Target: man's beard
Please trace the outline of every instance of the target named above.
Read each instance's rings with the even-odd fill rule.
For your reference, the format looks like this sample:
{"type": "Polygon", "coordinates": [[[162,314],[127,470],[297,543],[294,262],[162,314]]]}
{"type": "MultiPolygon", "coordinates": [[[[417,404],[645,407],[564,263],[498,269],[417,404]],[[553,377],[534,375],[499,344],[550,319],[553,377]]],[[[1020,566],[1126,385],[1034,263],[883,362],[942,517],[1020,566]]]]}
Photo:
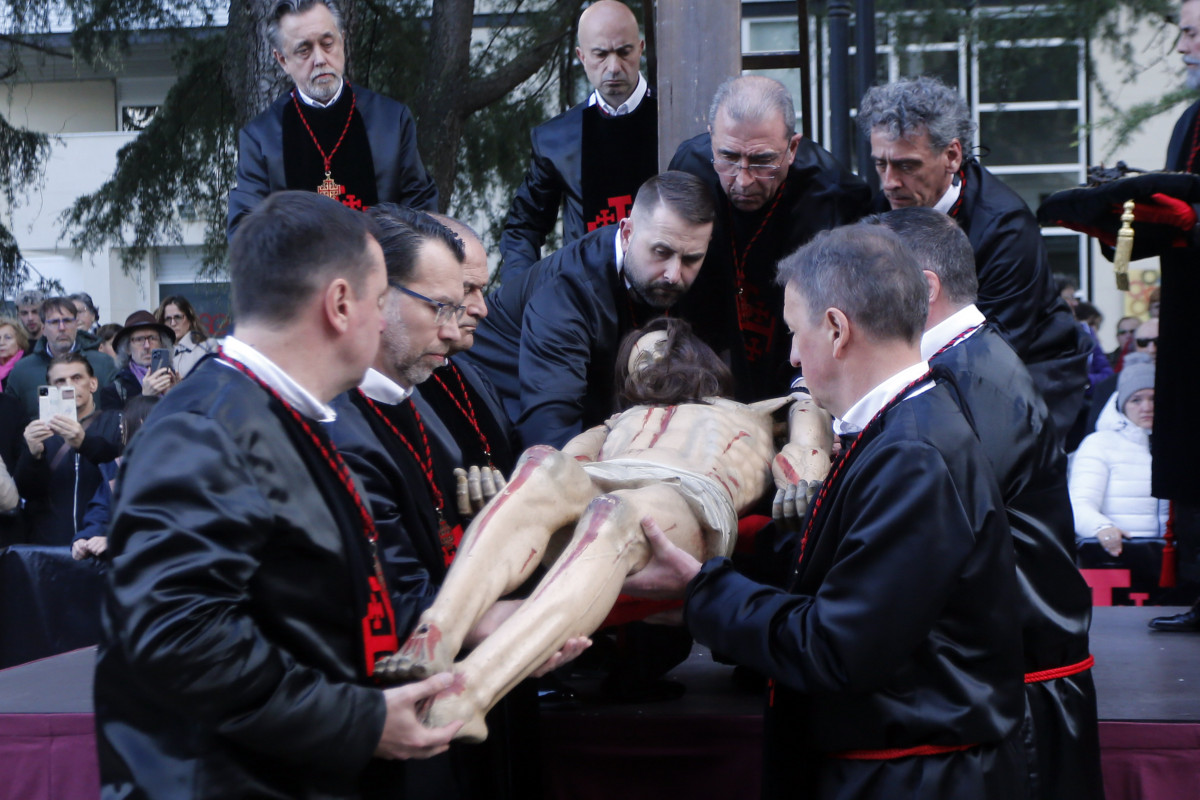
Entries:
{"type": "Polygon", "coordinates": [[[672,284],[665,281],[654,281],[647,284],[640,284],[631,280],[631,288],[634,294],[645,303],[657,309],[667,309],[675,305],[687,290],[684,285],[676,283],[672,284]]]}
{"type": "Polygon", "coordinates": [[[1189,89],[1193,91],[1200,91],[1200,60],[1187,58],[1184,63],[1187,65],[1186,78],[1186,84],[1189,89]]]}

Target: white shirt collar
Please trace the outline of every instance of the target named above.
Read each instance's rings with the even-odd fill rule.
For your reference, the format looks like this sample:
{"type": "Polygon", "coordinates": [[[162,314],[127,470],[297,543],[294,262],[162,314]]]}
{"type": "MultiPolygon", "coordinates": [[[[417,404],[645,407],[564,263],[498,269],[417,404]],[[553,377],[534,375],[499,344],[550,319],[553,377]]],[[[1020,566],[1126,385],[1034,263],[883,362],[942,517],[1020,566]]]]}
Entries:
{"type": "Polygon", "coordinates": [[[606,102],[596,89],[589,97],[588,106],[599,104],[604,112],[611,116],[620,116],[628,114],[636,110],[647,93],[648,85],[643,75],[639,72],[638,81],[633,92],[622,104],[615,109],[606,102]]]}
{"type": "Polygon", "coordinates": [[[955,176],[946,192],[933,208],[941,213],[948,214],[960,196],[962,189],[962,184],[955,176]]]}
{"type": "Polygon", "coordinates": [[[925,332],[922,337],[921,344],[921,354],[923,359],[928,360],[957,336],[973,327],[979,326],[985,322],[985,317],[973,303],[959,310],[925,332]]]}
{"type": "Polygon", "coordinates": [[[329,406],[322,403],[269,358],[249,344],[242,342],[233,335],[228,335],[223,341],[223,349],[226,355],[246,366],[264,383],[276,392],[290,405],[305,416],[323,423],[336,420],[336,412],[329,406]]]}
{"type": "MultiPolygon", "coordinates": [[[[619,226],[612,226],[617,229],[615,239],[615,264],[618,275],[623,276],[624,255],[619,226]]],[[[625,284],[627,288],[630,286],[627,278],[625,284]]]]}
{"type": "Polygon", "coordinates": [[[295,88],[298,95],[303,102],[307,105],[318,108],[327,108],[335,104],[339,99],[345,84],[345,80],[340,80],[337,91],[329,102],[323,103],[312,98],[303,92],[298,85],[295,88]]]}
{"type": "Polygon", "coordinates": [[[369,368],[358,388],[371,400],[389,405],[398,405],[410,397],[413,389],[403,387],[374,368],[369,368]]]}
{"type": "MultiPolygon", "coordinates": [[[[923,360],[906,368],[886,379],[868,392],[848,409],[841,418],[834,421],[835,432],[839,435],[856,433],[862,431],[878,412],[906,386],[926,373],[929,369],[928,363],[923,360]]],[[[916,396],[929,388],[933,384],[928,384],[907,395],[906,400],[916,396]]]]}

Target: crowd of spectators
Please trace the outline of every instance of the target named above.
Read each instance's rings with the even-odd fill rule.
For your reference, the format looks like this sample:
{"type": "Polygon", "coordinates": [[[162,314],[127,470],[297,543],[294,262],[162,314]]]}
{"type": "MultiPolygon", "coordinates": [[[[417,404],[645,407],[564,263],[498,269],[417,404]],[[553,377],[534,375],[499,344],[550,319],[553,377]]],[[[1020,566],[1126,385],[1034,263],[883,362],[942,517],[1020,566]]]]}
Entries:
{"type": "Polygon", "coordinates": [[[190,372],[203,357],[217,351],[216,341],[207,337],[192,305],[183,296],[166,297],[155,312],[137,311],[122,324],[103,324],[93,299],[85,292],[50,297],[37,290],[26,290],[16,296],[16,315],[0,317],[0,487],[0,547],[18,543],[69,547],[81,537],[90,544],[75,544],[74,553],[80,557],[100,555],[100,517],[91,508],[109,492],[123,446],[157,399],[190,372]],[[150,370],[157,349],[162,366],[150,370]]]}

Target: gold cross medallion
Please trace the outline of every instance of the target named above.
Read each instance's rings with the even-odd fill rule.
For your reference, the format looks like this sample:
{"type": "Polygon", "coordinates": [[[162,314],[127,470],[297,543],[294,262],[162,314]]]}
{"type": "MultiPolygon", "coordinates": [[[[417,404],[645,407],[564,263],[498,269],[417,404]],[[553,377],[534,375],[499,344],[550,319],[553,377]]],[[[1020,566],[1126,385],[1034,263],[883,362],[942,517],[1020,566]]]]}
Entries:
{"type": "Polygon", "coordinates": [[[316,191],[322,195],[336,200],[344,191],[344,187],[336,183],[331,177],[330,172],[326,172],[324,181],[318,186],[316,191]]]}

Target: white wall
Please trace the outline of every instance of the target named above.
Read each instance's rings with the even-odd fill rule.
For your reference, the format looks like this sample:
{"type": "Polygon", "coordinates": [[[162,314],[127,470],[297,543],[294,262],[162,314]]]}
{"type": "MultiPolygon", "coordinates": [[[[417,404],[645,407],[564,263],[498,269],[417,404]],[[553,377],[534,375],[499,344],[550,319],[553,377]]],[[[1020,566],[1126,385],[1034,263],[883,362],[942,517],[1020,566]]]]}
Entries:
{"type": "MultiPolygon", "coordinates": [[[[1183,85],[1183,64],[1175,49],[1178,28],[1169,24],[1143,24],[1135,27],[1126,21],[1120,28],[1128,33],[1127,39],[1142,69],[1132,80],[1123,74],[1112,53],[1097,45],[1094,55],[1097,71],[1097,80],[1122,111],[1156,98],[1183,85]]],[[[1114,150],[1115,134],[1111,126],[1095,128],[1092,135],[1094,161],[1113,165],[1121,159],[1134,168],[1161,169],[1165,165],[1166,150],[1174,124],[1186,105],[1182,105],[1145,123],[1128,143],[1114,150]]],[[[1115,329],[1119,318],[1131,314],[1145,316],[1145,295],[1149,291],[1139,284],[1145,270],[1158,271],[1158,259],[1147,259],[1130,264],[1130,279],[1135,283],[1130,294],[1117,291],[1110,263],[1101,256],[1098,244],[1093,244],[1093,292],[1095,304],[1106,315],[1101,338],[1105,349],[1116,348],[1115,329]]],[[[1101,104],[1099,86],[1092,91],[1093,120],[1098,121],[1112,115],[1101,104]]]]}

